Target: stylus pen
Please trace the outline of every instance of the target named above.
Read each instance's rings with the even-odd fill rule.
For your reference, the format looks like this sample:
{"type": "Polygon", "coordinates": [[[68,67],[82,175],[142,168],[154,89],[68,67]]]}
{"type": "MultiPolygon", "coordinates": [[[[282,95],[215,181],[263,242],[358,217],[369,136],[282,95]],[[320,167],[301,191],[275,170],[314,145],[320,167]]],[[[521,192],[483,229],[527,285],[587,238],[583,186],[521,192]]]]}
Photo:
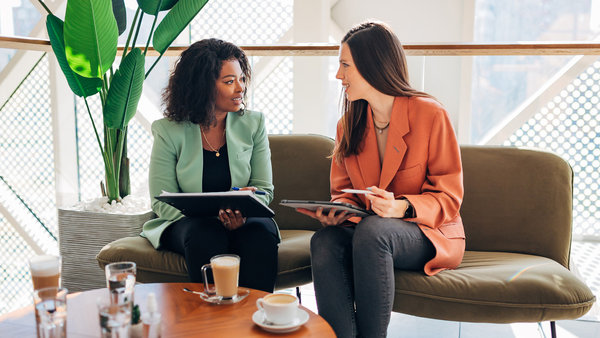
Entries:
{"type": "MultiPolygon", "coordinates": [[[[256,194],[261,195],[266,195],[267,193],[263,191],[257,190],[253,192],[256,194]]],[[[232,187],[232,190],[237,191],[241,190],[241,188],[237,187],[232,187]]]]}

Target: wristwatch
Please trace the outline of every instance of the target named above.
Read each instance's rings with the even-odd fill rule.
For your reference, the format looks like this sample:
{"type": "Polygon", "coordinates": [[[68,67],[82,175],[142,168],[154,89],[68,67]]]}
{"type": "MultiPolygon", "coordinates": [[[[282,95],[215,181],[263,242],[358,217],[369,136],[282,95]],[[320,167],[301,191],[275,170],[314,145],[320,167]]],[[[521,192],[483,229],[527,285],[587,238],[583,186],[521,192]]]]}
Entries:
{"type": "Polygon", "coordinates": [[[414,218],[415,216],[414,212],[414,208],[413,206],[408,199],[404,198],[401,199],[405,200],[408,204],[408,206],[402,218],[414,218]]]}

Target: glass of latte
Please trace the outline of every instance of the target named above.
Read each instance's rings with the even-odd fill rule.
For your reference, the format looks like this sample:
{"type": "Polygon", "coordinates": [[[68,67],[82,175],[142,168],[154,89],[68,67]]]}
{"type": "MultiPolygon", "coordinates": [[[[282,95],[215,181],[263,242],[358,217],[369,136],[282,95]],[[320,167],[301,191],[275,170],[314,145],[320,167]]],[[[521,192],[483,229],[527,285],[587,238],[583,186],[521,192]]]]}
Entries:
{"type": "Polygon", "coordinates": [[[60,287],[61,267],[61,256],[43,255],[38,256],[35,256],[29,260],[29,264],[34,290],[50,287],[60,287]]]}

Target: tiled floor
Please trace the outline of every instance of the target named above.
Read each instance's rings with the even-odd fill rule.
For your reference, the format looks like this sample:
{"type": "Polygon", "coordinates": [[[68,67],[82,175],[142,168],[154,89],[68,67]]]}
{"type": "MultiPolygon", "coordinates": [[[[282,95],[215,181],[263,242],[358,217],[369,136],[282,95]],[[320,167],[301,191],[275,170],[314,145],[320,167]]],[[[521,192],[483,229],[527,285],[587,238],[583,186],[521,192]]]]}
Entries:
{"type": "MultiPolygon", "coordinates": [[[[550,322],[536,323],[492,324],[454,322],[422,318],[393,312],[388,330],[388,337],[420,337],[427,338],[431,337],[490,338],[543,338],[550,337],[550,322]]],[[[580,242],[573,242],[571,270],[579,276],[589,286],[600,301],[600,243],[580,242]]],[[[587,338],[600,337],[600,307],[597,302],[589,313],[577,320],[557,321],[557,337],[562,338],[587,338]]],[[[309,284],[301,287],[302,304],[313,311],[317,312],[313,286],[309,284]]]]}

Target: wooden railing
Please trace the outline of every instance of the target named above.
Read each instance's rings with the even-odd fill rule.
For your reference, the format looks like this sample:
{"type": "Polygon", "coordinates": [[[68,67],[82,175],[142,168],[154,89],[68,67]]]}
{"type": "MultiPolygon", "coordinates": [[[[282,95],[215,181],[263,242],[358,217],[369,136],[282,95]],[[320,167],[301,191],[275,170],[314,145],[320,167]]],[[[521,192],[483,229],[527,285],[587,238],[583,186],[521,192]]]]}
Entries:
{"type": "MultiPolygon", "coordinates": [[[[600,43],[594,42],[528,42],[523,43],[449,43],[407,44],[403,46],[407,55],[416,56],[467,56],[490,55],[600,55],[600,43]]],[[[337,56],[339,45],[331,44],[295,44],[290,45],[248,46],[241,46],[249,56],[337,56]]],[[[51,47],[48,40],[23,37],[16,37],[0,36],[0,48],[51,52],[51,47]]],[[[165,54],[169,56],[179,55],[188,46],[172,46],[165,54]]],[[[150,49],[147,55],[154,56],[158,55],[156,51],[150,49]]],[[[121,52],[123,47],[120,47],[121,52]]]]}

